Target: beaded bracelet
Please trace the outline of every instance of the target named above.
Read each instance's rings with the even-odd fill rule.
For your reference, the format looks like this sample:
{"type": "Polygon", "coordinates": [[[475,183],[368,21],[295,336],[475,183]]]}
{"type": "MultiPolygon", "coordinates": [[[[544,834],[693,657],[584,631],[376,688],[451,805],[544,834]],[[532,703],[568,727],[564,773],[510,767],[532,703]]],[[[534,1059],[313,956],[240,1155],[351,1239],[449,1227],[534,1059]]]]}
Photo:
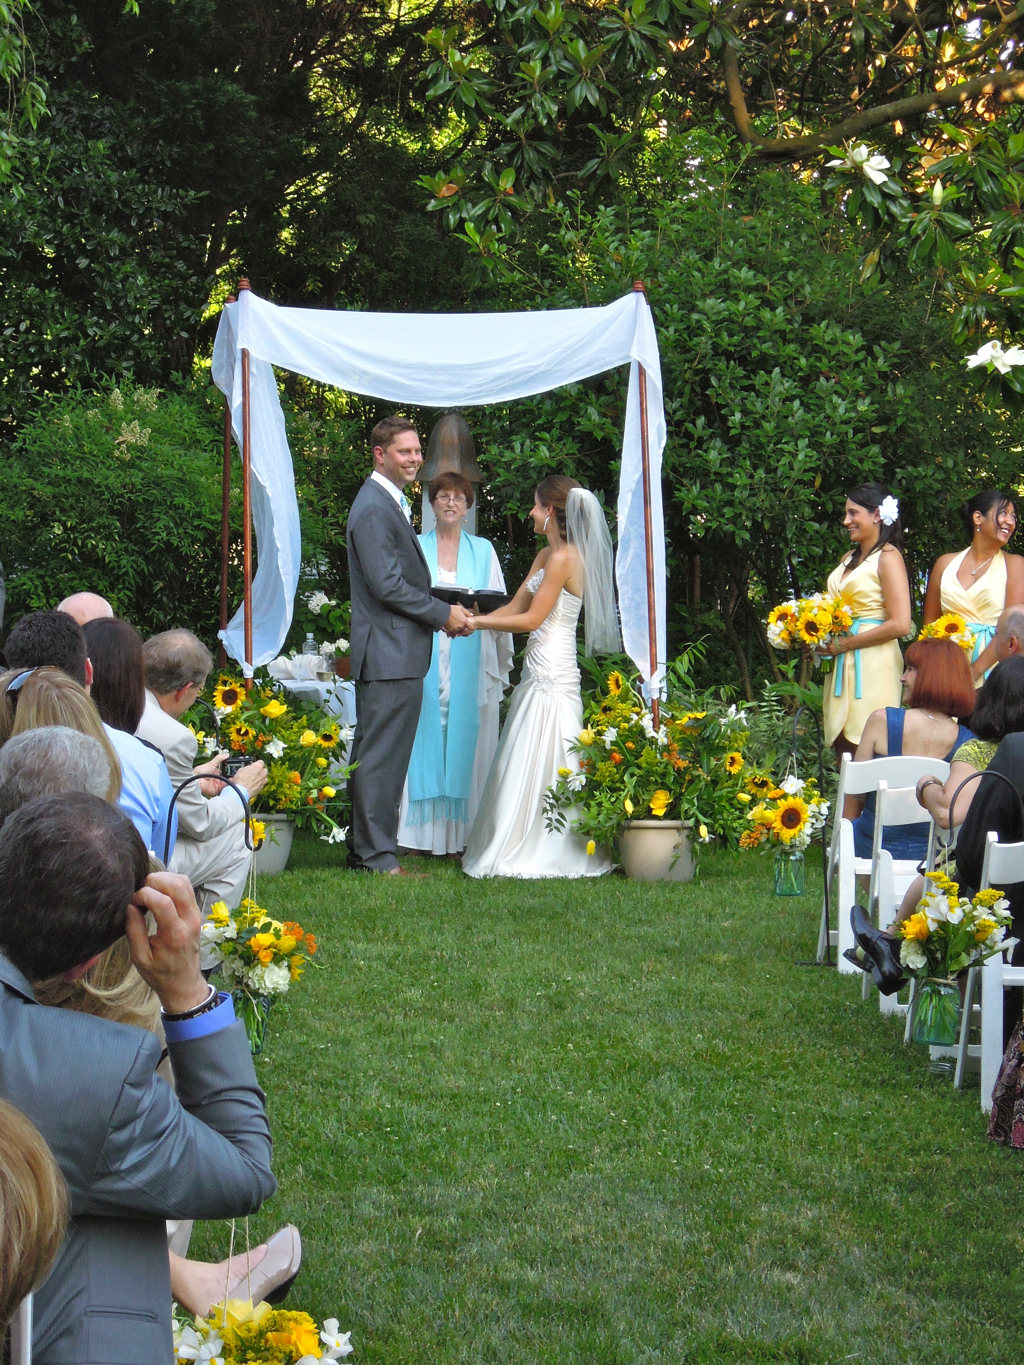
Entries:
{"type": "Polygon", "coordinates": [[[219,1002],[219,994],[215,986],[210,986],[207,998],[200,1004],[187,1011],[178,1013],[171,1013],[161,1010],[161,1015],[164,1022],[170,1022],[174,1023],[188,1021],[199,1017],[215,1009],[219,1002]]]}

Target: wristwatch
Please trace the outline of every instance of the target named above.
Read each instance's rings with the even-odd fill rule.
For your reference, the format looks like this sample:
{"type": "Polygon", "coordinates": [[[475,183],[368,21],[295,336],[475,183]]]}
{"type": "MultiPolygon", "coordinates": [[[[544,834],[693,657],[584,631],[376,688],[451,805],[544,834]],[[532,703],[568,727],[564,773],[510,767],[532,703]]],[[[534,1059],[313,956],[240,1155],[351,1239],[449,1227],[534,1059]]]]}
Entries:
{"type": "Polygon", "coordinates": [[[215,986],[210,986],[207,998],[198,1005],[187,1011],[176,1013],[168,1013],[161,1008],[161,1016],[164,1022],[182,1022],[194,1019],[210,1012],[219,1005],[219,994],[215,986]]]}

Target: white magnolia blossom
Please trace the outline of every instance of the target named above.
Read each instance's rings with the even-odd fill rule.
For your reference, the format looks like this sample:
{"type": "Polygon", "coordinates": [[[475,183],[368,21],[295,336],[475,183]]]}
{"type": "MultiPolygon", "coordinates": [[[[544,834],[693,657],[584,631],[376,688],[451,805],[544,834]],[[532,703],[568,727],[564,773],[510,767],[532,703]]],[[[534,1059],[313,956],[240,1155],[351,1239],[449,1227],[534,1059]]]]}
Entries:
{"type": "Polygon", "coordinates": [[[972,369],[983,365],[988,366],[1003,374],[1008,373],[1011,368],[1024,364],[1024,348],[1015,345],[1005,350],[997,339],[983,344],[976,353],[967,357],[966,364],[972,369]]]}
{"type": "Polygon", "coordinates": [[[893,524],[899,519],[899,504],[897,499],[891,495],[887,495],[883,500],[879,507],[880,518],[883,523],[888,526],[893,524]]]}
{"type": "Polygon", "coordinates": [[[269,756],[276,759],[281,757],[285,753],[286,746],[281,739],[275,738],[265,745],[264,752],[269,756]]]}
{"type": "Polygon", "coordinates": [[[337,605],[334,601],[328,598],[326,594],[318,590],[310,593],[305,600],[309,611],[313,613],[319,613],[323,607],[337,605]]]}
{"type": "Polygon", "coordinates": [[[794,775],[790,775],[780,784],[783,791],[789,796],[797,795],[803,791],[805,785],[804,781],[794,775]]]}
{"type": "Polygon", "coordinates": [[[886,173],[891,164],[887,158],[879,154],[873,154],[865,144],[859,144],[849,150],[844,158],[831,160],[827,163],[827,167],[838,167],[848,171],[861,173],[874,184],[882,184],[887,178],[886,173]]]}

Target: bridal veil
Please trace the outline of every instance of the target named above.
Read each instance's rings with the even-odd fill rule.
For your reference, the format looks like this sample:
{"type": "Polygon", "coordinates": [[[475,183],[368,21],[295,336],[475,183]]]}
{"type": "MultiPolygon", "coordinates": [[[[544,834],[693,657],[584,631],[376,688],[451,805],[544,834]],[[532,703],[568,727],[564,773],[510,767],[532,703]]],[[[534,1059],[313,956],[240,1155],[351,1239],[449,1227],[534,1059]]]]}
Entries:
{"type": "Polygon", "coordinates": [[[613,581],[613,553],[610,535],[602,506],[593,493],[586,489],[577,487],[570,490],[566,504],[566,524],[568,541],[574,544],[581,558],[585,575],[584,602],[585,645],[588,655],[618,653],[622,647],[613,581]]]}

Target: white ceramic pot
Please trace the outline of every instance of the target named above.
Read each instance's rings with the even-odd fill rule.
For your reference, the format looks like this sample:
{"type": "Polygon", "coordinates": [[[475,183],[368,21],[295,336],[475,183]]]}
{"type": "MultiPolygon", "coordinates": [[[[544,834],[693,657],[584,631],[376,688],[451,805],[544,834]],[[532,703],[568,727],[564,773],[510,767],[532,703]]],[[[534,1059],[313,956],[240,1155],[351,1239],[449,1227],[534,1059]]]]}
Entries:
{"type": "Polygon", "coordinates": [[[690,843],[690,825],[681,821],[647,819],[627,823],[619,837],[619,850],[622,866],[627,876],[634,879],[649,880],[690,881],[695,875],[690,843]]]}
{"type": "Polygon", "coordinates": [[[262,845],[254,854],[254,867],[257,874],[279,874],[285,870],[290,854],[295,827],[294,818],[288,815],[272,814],[259,814],[255,817],[264,823],[266,830],[266,836],[262,845]],[[274,838],[270,838],[273,830],[274,838]]]}

